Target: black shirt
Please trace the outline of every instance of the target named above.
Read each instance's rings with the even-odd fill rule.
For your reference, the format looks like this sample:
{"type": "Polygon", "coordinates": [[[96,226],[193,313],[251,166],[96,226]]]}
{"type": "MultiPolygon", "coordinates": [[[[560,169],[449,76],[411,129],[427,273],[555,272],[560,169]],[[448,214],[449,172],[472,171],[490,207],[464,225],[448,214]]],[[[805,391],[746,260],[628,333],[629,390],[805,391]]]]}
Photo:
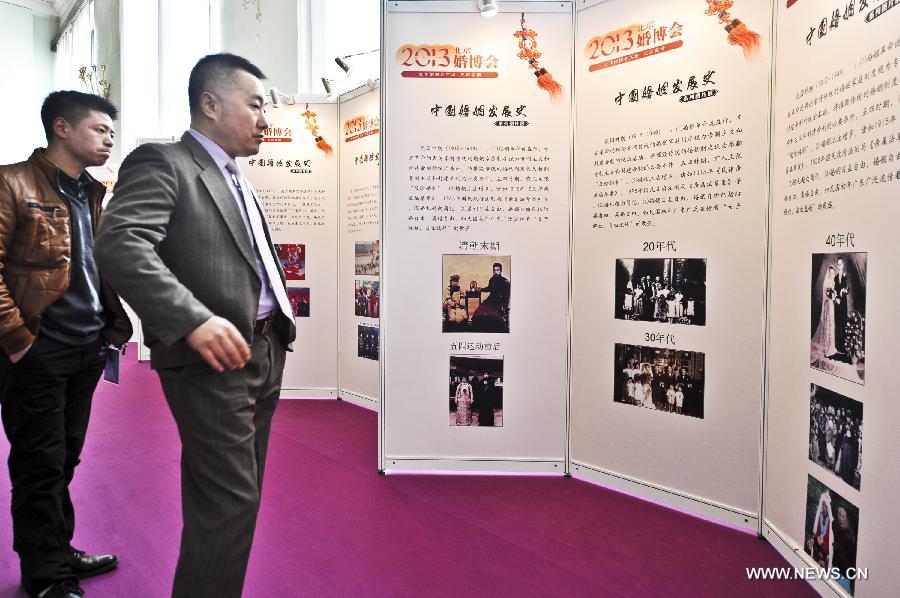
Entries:
{"type": "Polygon", "coordinates": [[[81,346],[92,342],[98,338],[106,323],[100,298],[100,279],[93,257],[93,234],[90,204],[86,186],[91,183],[90,177],[83,173],[78,181],[58,170],[58,185],[68,203],[70,212],[72,253],[70,267],[70,282],[67,292],[59,299],[45,310],[42,316],[41,333],[51,339],[70,346],[81,346]]]}

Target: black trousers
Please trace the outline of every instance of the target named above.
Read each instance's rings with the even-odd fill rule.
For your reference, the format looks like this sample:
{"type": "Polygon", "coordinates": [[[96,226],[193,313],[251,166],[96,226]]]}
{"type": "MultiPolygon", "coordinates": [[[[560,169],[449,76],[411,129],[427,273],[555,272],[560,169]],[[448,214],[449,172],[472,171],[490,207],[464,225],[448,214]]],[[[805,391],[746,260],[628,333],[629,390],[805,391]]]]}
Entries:
{"type": "Polygon", "coordinates": [[[69,489],[85,440],[93,394],[106,363],[107,353],[105,341],[99,340],[82,347],[70,347],[40,336],[23,359],[13,365],[5,355],[0,356],[0,415],[10,446],[8,463],[12,489],[13,548],[20,557],[23,587],[32,595],[54,583],[76,579],[71,570],[69,548],[73,536],[75,520],[69,489]]]}

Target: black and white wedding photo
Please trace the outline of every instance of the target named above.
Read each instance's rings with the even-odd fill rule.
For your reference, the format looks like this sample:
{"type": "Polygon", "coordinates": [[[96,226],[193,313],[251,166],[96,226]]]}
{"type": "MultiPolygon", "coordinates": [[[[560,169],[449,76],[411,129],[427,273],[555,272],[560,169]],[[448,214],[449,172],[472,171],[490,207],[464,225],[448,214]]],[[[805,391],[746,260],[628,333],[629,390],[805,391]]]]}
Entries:
{"type": "Polygon", "coordinates": [[[617,343],[615,347],[614,382],[614,402],[637,406],[670,413],[700,418],[704,418],[705,353],[617,343]]]}
{"type": "Polygon", "coordinates": [[[866,283],[867,253],[863,252],[812,254],[811,301],[811,331],[810,364],[813,368],[859,384],[865,384],[866,283]]]}
{"type": "Polygon", "coordinates": [[[503,357],[487,356],[456,355],[450,356],[449,379],[449,426],[503,427],[503,392],[504,362],[503,357]]]}
{"type": "Polygon", "coordinates": [[[838,476],[855,489],[859,490],[861,482],[863,404],[818,385],[811,384],[810,397],[809,440],[809,459],[821,467],[838,476]]]}
{"type": "Polygon", "coordinates": [[[378,361],[379,357],[379,339],[380,329],[377,325],[358,324],[358,346],[357,357],[378,361]]]}
{"type": "Polygon", "coordinates": [[[615,319],[704,326],[706,322],[706,258],[621,258],[616,260],[615,285],[615,319]]]}

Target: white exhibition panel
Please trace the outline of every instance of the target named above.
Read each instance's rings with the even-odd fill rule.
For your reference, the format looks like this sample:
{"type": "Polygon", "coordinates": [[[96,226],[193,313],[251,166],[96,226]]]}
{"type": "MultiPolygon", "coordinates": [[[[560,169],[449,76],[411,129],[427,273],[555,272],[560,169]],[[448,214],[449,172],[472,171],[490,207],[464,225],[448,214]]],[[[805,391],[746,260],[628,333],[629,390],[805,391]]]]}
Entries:
{"type": "Polygon", "coordinates": [[[704,1],[608,0],[576,12],[576,101],[572,359],[570,446],[573,473],[632,492],[663,500],[753,529],[758,525],[764,328],[769,96],[770,8],[766,2],[736,3],[733,14],[761,35],[760,46],[750,59],[733,44],[717,18],[704,14],[704,1]]]}
{"type": "Polygon", "coordinates": [[[307,103],[300,97],[295,105],[283,105],[268,112],[269,128],[259,154],[240,160],[240,169],[256,190],[266,215],[273,243],[280,247],[279,254],[286,271],[289,297],[296,314],[297,338],[288,354],[282,385],[283,396],[335,396],[337,391],[337,290],[335,249],[337,245],[338,223],[337,205],[338,201],[337,108],[335,103],[307,103]],[[317,115],[318,134],[331,150],[318,143],[303,114],[308,111],[317,115]]]}
{"type": "Polygon", "coordinates": [[[340,397],[374,408],[378,406],[380,392],[378,355],[379,295],[374,284],[379,281],[380,250],[380,92],[375,84],[341,96],[339,104],[340,143],[340,178],[339,293],[339,349],[340,397]]]}
{"type": "Polygon", "coordinates": [[[900,133],[897,123],[900,86],[900,7],[897,2],[878,0],[829,3],[801,0],[778,3],[771,232],[769,379],[767,413],[767,456],[765,468],[765,532],[774,544],[805,559],[805,564],[820,560],[835,568],[851,562],[868,570],[869,578],[841,588],[829,581],[833,590],[861,597],[897,595],[896,541],[900,525],[894,501],[900,492],[896,423],[900,417],[895,343],[900,335],[900,271],[896,235],[900,181],[900,133]],[[828,534],[817,534],[814,521],[824,512],[828,534]]]}
{"type": "Polygon", "coordinates": [[[385,2],[383,51],[384,135],[383,283],[382,354],[382,469],[563,471],[566,436],[567,331],[570,168],[570,115],[572,48],[572,6],[570,2],[503,2],[497,16],[483,19],[472,2],[385,2]],[[553,102],[526,61],[517,57],[522,11],[529,28],[539,33],[540,65],[551,74],[540,81],[550,89],[553,79],[562,87],[559,101],[553,102]],[[492,264],[499,263],[503,271],[498,276],[492,264]],[[471,389],[460,390],[463,377],[471,389]]]}

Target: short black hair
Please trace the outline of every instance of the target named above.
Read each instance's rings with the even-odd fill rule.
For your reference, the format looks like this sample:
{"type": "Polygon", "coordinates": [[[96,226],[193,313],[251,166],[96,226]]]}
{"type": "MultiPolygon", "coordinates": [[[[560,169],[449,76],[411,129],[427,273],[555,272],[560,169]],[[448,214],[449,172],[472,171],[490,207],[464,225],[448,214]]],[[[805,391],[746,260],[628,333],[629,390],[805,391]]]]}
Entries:
{"type": "Polygon", "coordinates": [[[113,121],[118,117],[118,111],[114,104],[100,96],[72,90],[50,92],[43,102],[41,109],[41,118],[48,144],[53,138],[53,123],[55,119],[61,117],[73,126],[77,126],[92,110],[108,114],[113,121]]]}
{"type": "Polygon", "coordinates": [[[501,263],[497,262],[493,264],[493,268],[498,268],[502,271],[503,268],[501,263]]]}
{"type": "Polygon", "coordinates": [[[234,71],[243,70],[261,80],[266,78],[263,72],[251,62],[243,57],[228,53],[218,53],[205,56],[198,61],[190,73],[188,87],[188,94],[189,106],[191,114],[195,114],[198,108],[202,92],[207,91],[212,87],[228,80],[234,71]]]}

